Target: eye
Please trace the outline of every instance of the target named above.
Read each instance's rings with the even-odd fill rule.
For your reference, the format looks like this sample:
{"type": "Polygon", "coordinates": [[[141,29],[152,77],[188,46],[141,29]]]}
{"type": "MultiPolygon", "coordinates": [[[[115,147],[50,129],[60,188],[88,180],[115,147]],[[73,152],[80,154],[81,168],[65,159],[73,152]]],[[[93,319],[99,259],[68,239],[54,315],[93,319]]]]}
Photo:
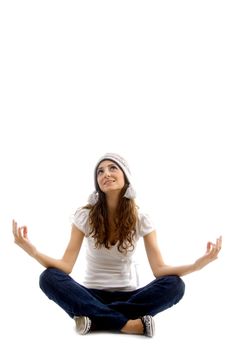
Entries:
{"type": "Polygon", "coordinates": [[[113,165],[111,165],[110,167],[110,171],[111,169],[113,171],[118,169],[117,166],[113,165]]]}
{"type": "Polygon", "coordinates": [[[103,170],[102,169],[98,169],[97,172],[97,176],[103,173],[103,170]]]}

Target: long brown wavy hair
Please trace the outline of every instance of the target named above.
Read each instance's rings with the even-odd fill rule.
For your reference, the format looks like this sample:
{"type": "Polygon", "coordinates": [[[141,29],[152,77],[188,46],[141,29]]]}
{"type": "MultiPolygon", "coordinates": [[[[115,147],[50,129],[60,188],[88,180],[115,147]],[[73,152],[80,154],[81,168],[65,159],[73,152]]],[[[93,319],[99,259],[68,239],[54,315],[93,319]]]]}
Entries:
{"type": "MultiPolygon", "coordinates": [[[[133,199],[124,198],[124,194],[128,186],[127,182],[121,192],[120,198],[117,209],[116,216],[114,222],[116,228],[115,233],[117,240],[117,247],[119,252],[126,253],[134,249],[134,239],[136,232],[136,225],[138,217],[137,214],[137,206],[133,199]]],[[[88,205],[83,208],[90,209],[89,216],[89,223],[91,230],[90,234],[94,239],[96,248],[103,246],[109,250],[111,246],[111,242],[109,240],[109,224],[106,201],[105,195],[102,191],[98,191],[99,195],[98,202],[94,205],[88,205]]]]}

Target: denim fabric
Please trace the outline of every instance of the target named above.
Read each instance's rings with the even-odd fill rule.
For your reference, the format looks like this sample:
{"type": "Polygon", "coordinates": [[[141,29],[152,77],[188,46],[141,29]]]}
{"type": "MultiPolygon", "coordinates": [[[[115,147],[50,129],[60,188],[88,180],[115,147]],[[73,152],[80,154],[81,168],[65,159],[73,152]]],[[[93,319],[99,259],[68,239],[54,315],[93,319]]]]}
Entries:
{"type": "Polygon", "coordinates": [[[93,328],[96,330],[103,330],[120,331],[129,319],[136,319],[145,315],[154,315],[169,308],[180,301],[184,294],[185,288],[183,280],[176,275],[164,276],[157,278],[145,286],[133,291],[111,291],[95,289],[88,289],[77,282],[69,275],[57,269],[51,268],[47,268],[40,276],[40,287],[47,296],[61,307],[70,317],[79,316],[88,316],[92,321],[93,328]]]}

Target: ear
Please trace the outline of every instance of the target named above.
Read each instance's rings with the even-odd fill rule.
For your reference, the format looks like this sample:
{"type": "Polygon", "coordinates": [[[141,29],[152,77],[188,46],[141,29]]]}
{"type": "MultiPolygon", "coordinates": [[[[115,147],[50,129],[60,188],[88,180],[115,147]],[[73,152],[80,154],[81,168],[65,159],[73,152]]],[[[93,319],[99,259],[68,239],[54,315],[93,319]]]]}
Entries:
{"type": "Polygon", "coordinates": [[[130,183],[124,195],[124,197],[128,198],[129,199],[134,199],[136,196],[136,192],[132,186],[130,183]]]}
{"type": "Polygon", "coordinates": [[[88,197],[88,204],[93,205],[95,205],[98,201],[99,197],[99,193],[95,191],[88,197]]]}

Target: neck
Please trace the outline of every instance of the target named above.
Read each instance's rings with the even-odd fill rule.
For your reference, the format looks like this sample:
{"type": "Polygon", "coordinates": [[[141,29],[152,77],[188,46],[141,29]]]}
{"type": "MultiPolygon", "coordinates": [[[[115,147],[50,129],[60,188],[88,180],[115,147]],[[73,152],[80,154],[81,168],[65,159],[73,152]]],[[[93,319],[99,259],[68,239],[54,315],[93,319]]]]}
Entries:
{"type": "Polygon", "coordinates": [[[117,193],[113,193],[110,195],[111,194],[106,195],[106,199],[108,212],[110,216],[114,215],[117,209],[117,208],[119,201],[119,194],[117,193]]]}

